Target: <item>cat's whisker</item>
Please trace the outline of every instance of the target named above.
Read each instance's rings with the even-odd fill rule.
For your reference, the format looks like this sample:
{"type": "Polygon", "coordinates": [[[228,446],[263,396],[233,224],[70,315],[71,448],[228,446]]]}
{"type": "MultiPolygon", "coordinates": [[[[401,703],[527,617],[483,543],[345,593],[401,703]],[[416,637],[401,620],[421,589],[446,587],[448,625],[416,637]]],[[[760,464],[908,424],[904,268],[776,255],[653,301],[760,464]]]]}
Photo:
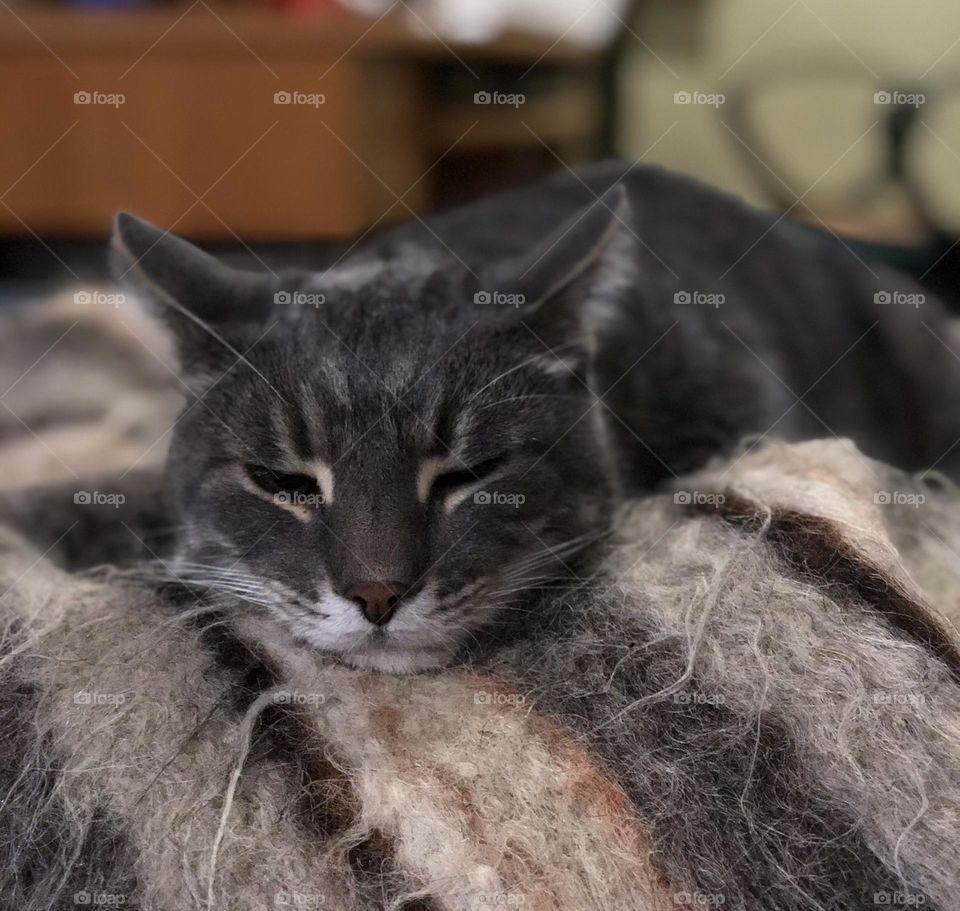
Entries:
{"type": "Polygon", "coordinates": [[[242,570],[226,569],[218,567],[196,564],[180,563],[174,568],[166,567],[167,572],[175,579],[183,580],[188,579],[197,579],[202,580],[211,579],[235,582],[246,584],[264,585],[263,581],[252,574],[242,570]]]}
{"type": "Polygon", "coordinates": [[[594,529],[555,544],[549,545],[538,538],[543,550],[550,550],[554,551],[561,550],[568,547],[581,545],[585,543],[590,543],[609,536],[610,532],[603,529],[594,529]]]}
{"type": "Polygon", "coordinates": [[[214,576],[187,575],[178,577],[182,583],[217,588],[225,588],[233,591],[254,592],[261,592],[267,589],[251,581],[244,581],[218,578],[214,576]]]}
{"type": "Polygon", "coordinates": [[[179,577],[178,581],[188,585],[195,585],[212,589],[223,590],[239,593],[266,593],[266,588],[253,582],[242,582],[235,580],[225,580],[210,576],[192,576],[188,575],[179,577]]]}
{"type": "Polygon", "coordinates": [[[504,575],[508,577],[513,574],[520,572],[525,572],[553,562],[561,562],[595,543],[600,538],[588,538],[581,540],[575,540],[551,547],[546,547],[531,554],[522,560],[516,561],[504,575]]]}
{"type": "Polygon", "coordinates": [[[156,626],[151,628],[151,632],[158,632],[169,626],[174,626],[186,620],[191,620],[211,614],[220,613],[223,609],[223,604],[204,604],[203,606],[178,611],[176,615],[166,619],[156,626]]]}
{"type": "Polygon", "coordinates": [[[252,578],[252,576],[246,569],[239,569],[232,567],[224,567],[186,561],[180,561],[175,564],[178,571],[187,572],[193,570],[213,573],[227,577],[252,578]]]}
{"type": "Polygon", "coordinates": [[[487,593],[488,597],[493,599],[511,595],[524,593],[529,594],[533,591],[542,592],[547,591],[558,592],[574,590],[575,586],[565,586],[561,585],[551,586],[536,585],[534,586],[518,586],[510,588],[495,590],[487,593]]]}
{"type": "Polygon", "coordinates": [[[465,633],[479,645],[480,641],[477,637],[477,631],[462,623],[447,623],[445,630],[436,630],[434,634],[438,636],[445,642],[449,640],[450,644],[450,654],[454,655],[466,646],[462,639],[453,637],[447,633],[447,630],[458,629],[465,633]]]}
{"type": "Polygon", "coordinates": [[[580,400],[581,396],[553,394],[529,394],[509,397],[484,405],[477,409],[479,412],[487,409],[512,402],[540,399],[569,400],[580,400]]]}
{"type": "Polygon", "coordinates": [[[532,572],[533,573],[513,574],[505,574],[498,580],[499,584],[507,584],[522,583],[530,587],[535,587],[541,584],[563,581],[566,577],[561,576],[554,572],[550,573],[546,573],[532,572]]]}
{"type": "Polygon", "coordinates": [[[226,588],[219,588],[212,586],[208,586],[208,590],[212,590],[221,595],[239,599],[245,602],[265,607],[272,607],[276,602],[272,599],[254,592],[244,592],[226,588]]]}
{"type": "MultiPolygon", "coordinates": [[[[542,359],[544,353],[537,353],[529,358],[513,366],[495,377],[474,393],[466,400],[465,405],[468,405],[488,388],[514,372],[537,362],[542,359]]],[[[579,342],[575,341],[565,344],[554,346],[554,351],[561,351],[571,348],[578,348],[579,342]]]]}
{"type": "Polygon", "coordinates": [[[479,605],[474,608],[474,611],[495,613],[506,612],[520,613],[533,615],[537,614],[536,609],[527,607],[518,606],[511,602],[498,602],[485,605],[479,605]]]}

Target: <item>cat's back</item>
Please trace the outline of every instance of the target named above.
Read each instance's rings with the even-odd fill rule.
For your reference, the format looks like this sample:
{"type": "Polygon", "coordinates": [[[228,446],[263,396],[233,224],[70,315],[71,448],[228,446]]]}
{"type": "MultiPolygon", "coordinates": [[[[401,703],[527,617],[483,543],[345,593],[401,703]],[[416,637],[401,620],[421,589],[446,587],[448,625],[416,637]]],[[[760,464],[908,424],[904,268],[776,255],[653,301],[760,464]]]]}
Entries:
{"type": "Polygon", "coordinates": [[[593,204],[609,206],[603,195],[618,185],[625,189],[637,221],[632,226],[645,240],[666,240],[682,231],[686,240],[697,234],[709,235],[713,226],[724,225],[726,235],[766,225],[771,218],[729,195],[693,179],[656,166],[632,166],[619,161],[604,161],[576,171],[561,171],[539,181],[517,188],[509,189],[456,208],[437,211],[388,231],[376,241],[377,247],[412,241],[427,248],[448,246],[459,255],[482,260],[518,255],[593,204]]]}
{"type": "MultiPolygon", "coordinates": [[[[492,260],[525,254],[591,206],[612,205],[611,187],[622,186],[630,207],[626,228],[633,236],[638,278],[611,356],[629,364],[672,325],[665,356],[645,360],[649,370],[660,369],[664,383],[698,374],[698,382],[681,384],[671,406],[689,408],[706,387],[727,381],[732,363],[752,378],[764,376],[763,390],[777,406],[796,404],[777,430],[796,437],[850,435],[874,455],[914,468],[934,462],[960,434],[960,361],[948,349],[953,332],[943,305],[906,277],[864,259],[839,237],[799,225],[786,215],[759,210],[731,195],[665,169],[611,161],[591,165],[578,172],[563,171],[525,187],[500,193],[452,210],[435,213],[390,231],[377,242],[382,248],[411,243],[427,249],[446,249],[477,269],[492,260]],[[884,303],[897,300],[920,300],[922,307],[884,303]]],[[[738,394],[704,406],[707,412],[736,406],[738,394]]]]}

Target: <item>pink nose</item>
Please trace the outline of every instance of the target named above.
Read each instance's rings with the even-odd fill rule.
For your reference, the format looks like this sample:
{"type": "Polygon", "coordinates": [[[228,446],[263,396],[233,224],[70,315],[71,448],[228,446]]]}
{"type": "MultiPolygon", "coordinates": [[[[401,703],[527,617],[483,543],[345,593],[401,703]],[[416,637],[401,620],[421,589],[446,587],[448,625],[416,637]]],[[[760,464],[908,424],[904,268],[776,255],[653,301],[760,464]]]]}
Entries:
{"type": "Polygon", "coordinates": [[[378,626],[384,626],[390,621],[399,604],[399,598],[395,592],[402,587],[397,583],[372,582],[355,585],[346,592],[346,596],[359,606],[365,618],[371,623],[378,626]]]}

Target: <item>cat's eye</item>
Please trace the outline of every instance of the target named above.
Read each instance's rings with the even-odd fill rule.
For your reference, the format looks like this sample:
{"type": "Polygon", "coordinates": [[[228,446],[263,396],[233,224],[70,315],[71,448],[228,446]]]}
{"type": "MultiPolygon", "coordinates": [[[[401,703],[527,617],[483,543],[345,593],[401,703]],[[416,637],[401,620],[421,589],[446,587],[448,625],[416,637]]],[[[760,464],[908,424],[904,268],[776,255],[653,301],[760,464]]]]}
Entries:
{"type": "Polygon", "coordinates": [[[317,495],[320,491],[316,479],[308,475],[275,471],[260,465],[248,464],[244,467],[251,480],[267,493],[273,495],[282,493],[293,494],[304,497],[317,495]]]}
{"type": "Polygon", "coordinates": [[[460,488],[473,484],[486,478],[503,465],[506,461],[506,456],[500,455],[463,469],[447,472],[437,475],[433,481],[431,488],[431,496],[441,500],[460,488]]]}

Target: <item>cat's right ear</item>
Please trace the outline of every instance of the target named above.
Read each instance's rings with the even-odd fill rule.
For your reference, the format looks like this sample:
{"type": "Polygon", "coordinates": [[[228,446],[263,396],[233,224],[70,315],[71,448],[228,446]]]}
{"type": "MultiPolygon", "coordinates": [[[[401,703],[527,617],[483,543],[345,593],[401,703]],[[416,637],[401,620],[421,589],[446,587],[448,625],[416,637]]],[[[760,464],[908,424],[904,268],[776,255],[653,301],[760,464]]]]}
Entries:
{"type": "Polygon", "coordinates": [[[232,346],[227,340],[238,326],[264,323],[272,312],[279,281],[271,275],[233,269],[181,238],[122,211],[117,215],[110,247],[110,266],[114,281],[140,295],[171,330],[182,367],[192,370],[213,368],[231,353],[232,346]]]}
{"type": "Polygon", "coordinates": [[[476,296],[488,304],[496,293],[516,301],[516,321],[538,340],[556,361],[556,352],[563,351],[562,364],[572,373],[583,372],[597,345],[597,338],[615,324],[623,311],[617,301],[640,284],[638,246],[639,240],[632,227],[635,220],[630,201],[622,185],[617,184],[591,202],[524,254],[492,264],[484,272],[481,279],[485,289],[476,296]]]}

